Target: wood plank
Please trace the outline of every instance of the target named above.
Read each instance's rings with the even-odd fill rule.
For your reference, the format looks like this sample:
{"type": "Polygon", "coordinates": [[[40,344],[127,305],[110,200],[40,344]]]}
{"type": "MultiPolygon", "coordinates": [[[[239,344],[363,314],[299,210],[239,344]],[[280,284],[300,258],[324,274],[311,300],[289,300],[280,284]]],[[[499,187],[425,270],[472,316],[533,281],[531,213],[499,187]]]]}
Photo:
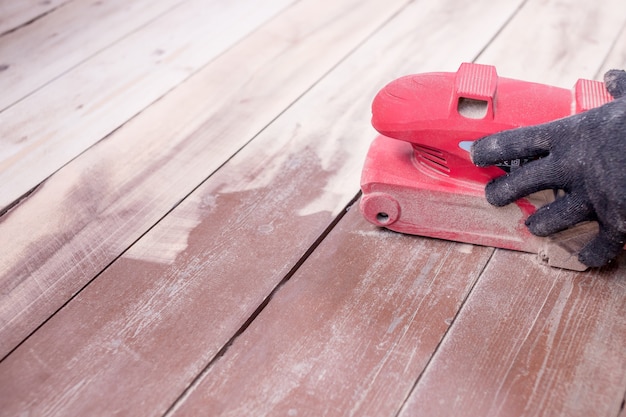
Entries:
{"type": "MultiPolygon", "coordinates": [[[[458,416],[488,415],[493,416],[525,415],[614,416],[618,414],[626,387],[626,357],[622,354],[626,336],[625,271],[624,266],[582,273],[552,269],[538,264],[535,256],[497,250],[400,415],[407,416],[453,415],[458,416]]],[[[572,84],[577,77],[594,77],[624,24],[622,15],[617,19],[611,18],[612,9],[581,2],[538,2],[528,2],[503,33],[481,56],[481,60],[495,63],[502,74],[563,86],[572,84]],[[512,39],[524,39],[524,45],[534,45],[525,53],[515,55],[512,39]],[[606,25],[598,32],[602,38],[590,37],[590,27],[599,19],[606,25]],[[563,6],[574,13],[553,13],[542,15],[539,10],[557,10],[563,6]],[[519,71],[529,69],[527,64],[531,52],[536,58],[526,78],[519,71]],[[561,33],[562,28],[569,28],[566,37],[543,33],[547,30],[561,33]],[[528,30],[531,21],[537,25],[537,30],[528,30]],[[511,51],[503,47],[505,41],[511,44],[511,51]]]]}
{"type": "Polygon", "coordinates": [[[18,1],[10,0],[0,0],[0,36],[8,32],[16,29],[23,25],[27,24],[48,13],[69,1],[67,0],[22,0],[18,1]]]}
{"type": "Polygon", "coordinates": [[[57,9],[20,30],[0,37],[0,64],[4,69],[0,74],[0,111],[4,110],[79,64],[128,35],[178,4],[182,0],[161,0],[157,1],[137,0],[130,2],[123,0],[96,1],[92,0],[75,0],[57,9]]]}
{"type": "Polygon", "coordinates": [[[118,128],[271,17],[294,0],[272,0],[261,3],[249,0],[235,2],[222,0],[188,0],[62,76],[0,114],[0,183],[0,211],[30,190],[70,160],[118,128]]]}
{"type": "Polygon", "coordinates": [[[418,238],[380,230],[365,221],[355,205],[290,280],[280,289],[266,308],[203,377],[171,415],[178,416],[195,416],[209,409],[214,416],[282,415],[337,416],[392,416],[396,414],[452,321],[462,302],[493,252],[492,248],[464,245],[441,240],[418,238]]]}
{"type": "Polygon", "coordinates": [[[603,62],[601,67],[596,74],[596,79],[602,79],[605,72],[611,69],[626,69],[626,23],[614,41],[611,49],[603,62]]]}
{"type": "Polygon", "coordinates": [[[626,257],[622,255],[619,267],[584,273],[550,269],[537,263],[534,256],[505,251],[497,251],[413,393],[401,416],[425,416],[440,415],[473,416],[481,415],[498,416],[522,415],[529,416],[561,415],[574,416],[617,416],[626,386],[626,357],[623,352],[626,335],[626,257]]]}
{"type": "Polygon", "coordinates": [[[549,84],[571,89],[579,77],[594,77],[616,37],[616,31],[626,24],[625,2],[618,0],[606,0],[601,4],[577,0],[554,0],[534,1],[530,0],[524,3],[516,17],[510,22],[481,55],[476,62],[497,64],[499,74],[507,77],[549,84]]]}
{"type": "MultiPolygon", "coordinates": [[[[105,414],[155,414],[167,407],[223,347],[317,239],[356,190],[364,153],[373,135],[368,121],[370,100],[382,83],[425,63],[437,67],[458,65],[459,55],[475,55],[517,6],[517,2],[473,2],[471,7],[460,11],[453,2],[432,1],[412,4],[325,78],[207,181],[1,363],[0,373],[14,383],[0,387],[0,395],[11,400],[5,407],[8,413],[28,407],[34,413],[49,409],[62,414],[93,414],[94,409],[105,414]],[[469,15],[476,35],[470,38],[459,33],[455,25],[444,25],[440,22],[465,22],[469,15]],[[450,51],[458,47],[458,56],[450,51]]],[[[330,37],[345,36],[342,30],[330,37]]]]}
{"type": "Polygon", "coordinates": [[[243,146],[399,8],[405,0],[383,4],[376,1],[345,0],[324,8],[314,1],[302,2],[259,30],[130,122],[57,173],[25,201],[0,219],[0,246],[6,248],[0,256],[0,315],[2,326],[0,333],[0,352],[3,357],[151,227],[174,206],[243,146]]]}

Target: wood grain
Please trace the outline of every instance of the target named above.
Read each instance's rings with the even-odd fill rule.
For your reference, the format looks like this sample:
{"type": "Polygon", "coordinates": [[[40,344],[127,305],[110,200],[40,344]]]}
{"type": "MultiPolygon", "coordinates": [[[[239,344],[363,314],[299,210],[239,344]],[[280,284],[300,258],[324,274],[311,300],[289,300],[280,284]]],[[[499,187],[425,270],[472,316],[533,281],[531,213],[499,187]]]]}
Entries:
{"type": "MultiPolygon", "coordinates": [[[[46,84],[140,28],[181,2],[181,0],[135,0],[131,2],[120,0],[99,1],[95,0],[75,0],[50,13],[18,31],[0,37],[0,62],[5,68],[0,74],[0,112],[46,84]]],[[[20,5],[20,0],[12,2],[20,5]]],[[[75,89],[80,86],[74,85],[75,89]]]]}
{"type": "Polygon", "coordinates": [[[363,157],[372,136],[368,118],[371,98],[380,85],[399,72],[406,73],[429,57],[434,65],[457,65],[457,57],[451,57],[450,50],[441,47],[443,39],[470,59],[516,7],[515,3],[501,3],[499,8],[487,1],[472,3],[472,8],[450,14],[454,1],[413,3],[314,87],[209,179],[0,364],[0,373],[14,383],[0,387],[0,396],[10,399],[2,411],[8,415],[26,407],[36,413],[85,415],[95,413],[156,414],[168,407],[238,330],[276,286],[287,275],[355,193],[363,157]],[[469,39],[441,21],[464,21],[470,14],[481,15],[490,9],[489,20],[475,20],[476,36],[469,39]],[[424,44],[425,33],[431,36],[424,44]]]}
{"type": "Polygon", "coordinates": [[[234,44],[288,5],[294,0],[271,0],[261,3],[250,0],[235,2],[220,0],[188,0],[128,36],[110,48],[104,50],[18,103],[0,113],[0,162],[0,211],[30,190],[77,155],[111,133],[234,44]]]}
{"type": "MultiPolygon", "coordinates": [[[[301,2],[236,46],[133,120],[58,172],[24,202],[0,219],[0,245],[5,249],[0,257],[0,317],[2,321],[0,352],[5,355],[136,240],[251,139],[399,8],[405,1],[389,2],[346,0],[321,9],[316,1],[301,2]]],[[[362,124],[362,132],[368,132],[368,124],[362,124]]],[[[367,110],[360,117],[366,121],[367,110]]]]}
{"type": "Polygon", "coordinates": [[[317,249],[315,245],[356,191],[363,156],[373,133],[368,122],[370,97],[387,81],[407,73],[434,70],[455,70],[461,60],[472,60],[495,36],[494,49],[506,35],[511,46],[534,24],[568,28],[567,49],[549,39],[563,32],[536,30],[532,56],[521,54],[517,63],[508,54],[485,51],[502,72],[503,66],[546,65],[518,77],[559,84],[569,77],[590,76],[602,63],[581,67],[576,47],[591,60],[618,55],[619,39],[606,43],[610,30],[619,33],[621,15],[596,24],[606,24],[589,43],[590,24],[603,15],[573,1],[563,4],[589,11],[593,18],[563,9],[554,2],[499,2],[417,1],[402,9],[403,2],[335,2],[327,7],[304,0],[225,53],[201,72],[51,177],[26,200],[0,219],[1,274],[1,317],[9,350],[46,319],[51,318],[0,364],[0,401],[0,415],[159,415],[175,404],[171,414],[232,414],[393,415],[415,387],[401,415],[625,415],[620,408],[626,391],[624,345],[626,333],[624,254],[616,266],[584,275],[539,266],[534,256],[497,250],[457,317],[451,320],[492,250],[374,230],[352,209],[317,249]],[[499,28],[524,3],[524,7],[503,32],[499,28]],[[559,50],[564,57],[537,61],[528,58],[549,56],[559,50]],[[251,325],[225,349],[251,319],[251,325]],[[380,31],[378,27],[401,9],[380,31]]]}
{"type": "Polygon", "coordinates": [[[625,24],[613,42],[612,47],[608,54],[604,59],[600,68],[596,74],[596,79],[602,79],[605,72],[611,69],[626,69],[626,24],[625,24]]]}
{"type": "Polygon", "coordinates": [[[605,57],[610,50],[617,33],[626,23],[626,4],[620,0],[607,0],[601,4],[576,0],[547,0],[543,1],[529,0],[520,8],[519,12],[481,55],[476,62],[496,64],[500,76],[544,83],[571,89],[579,77],[593,78],[605,57]]]}
{"type": "MultiPolygon", "coordinates": [[[[0,246],[7,248],[0,257],[1,303],[0,352],[5,355],[144,233],[243,146],[390,16],[402,5],[404,0],[383,4],[373,0],[367,1],[345,0],[320,9],[318,2],[308,1],[298,4],[239,44],[132,121],[61,170],[18,207],[0,219],[0,246]]],[[[361,127],[365,133],[369,125],[365,123],[361,127]]],[[[367,112],[359,116],[366,121],[367,112]]]]}
{"type": "Polygon", "coordinates": [[[171,415],[176,416],[196,416],[209,409],[212,416],[276,415],[319,416],[392,416],[396,414],[452,321],[461,303],[491,255],[493,249],[398,234],[378,229],[365,221],[355,205],[296,273],[277,293],[268,306],[203,377],[171,415]]]}
{"type": "MultiPolygon", "coordinates": [[[[550,268],[539,264],[533,255],[498,250],[492,258],[400,415],[409,416],[453,415],[458,416],[508,416],[513,415],[536,416],[566,415],[571,416],[614,416],[618,414],[626,387],[626,357],[622,354],[626,336],[625,271],[623,266],[584,273],[577,273],[550,268]]],[[[623,26],[623,16],[610,17],[611,8],[587,4],[528,1],[499,37],[485,50],[480,59],[496,64],[500,74],[565,86],[573,84],[576,78],[594,76],[623,26]],[[590,38],[591,26],[599,18],[605,25],[590,38]],[[562,6],[572,12],[556,13],[562,6]],[[531,54],[538,58],[528,64],[531,54]]]]}
{"type": "MultiPolygon", "coordinates": [[[[427,416],[440,415],[473,416],[481,415],[498,416],[522,415],[527,416],[565,415],[570,416],[617,416],[626,388],[626,357],[623,353],[626,335],[626,269],[623,265],[599,271],[580,273],[552,269],[538,264],[532,255],[497,250],[444,341],[414,391],[401,416],[427,416]]],[[[619,263],[626,261],[623,255],[619,263]]]]}
{"type": "Polygon", "coordinates": [[[68,0],[22,0],[18,1],[10,0],[0,0],[0,36],[10,31],[18,29],[21,26],[29,23],[68,2],[68,0]]]}
{"type": "MultiPolygon", "coordinates": [[[[626,69],[626,24],[625,24],[613,42],[612,47],[608,54],[605,58],[600,68],[596,74],[596,79],[602,79],[605,72],[611,69],[626,69]]],[[[625,405],[626,401],[626,388],[625,386],[619,417],[626,417],[626,409],[625,405]]]]}

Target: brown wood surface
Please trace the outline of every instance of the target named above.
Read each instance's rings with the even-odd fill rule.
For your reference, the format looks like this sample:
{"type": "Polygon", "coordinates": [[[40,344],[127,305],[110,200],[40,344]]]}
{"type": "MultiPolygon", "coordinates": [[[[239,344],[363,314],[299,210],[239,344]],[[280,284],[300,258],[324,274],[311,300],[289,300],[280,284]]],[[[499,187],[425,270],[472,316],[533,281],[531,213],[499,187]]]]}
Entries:
{"type": "MultiPolygon", "coordinates": [[[[626,345],[626,325],[624,295],[624,266],[612,268],[579,274],[538,265],[535,256],[498,250],[495,254],[404,408],[400,416],[459,415],[514,416],[521,415],[614,416],[619,413],[626,388],[626,356],[620,346],[626,345]]],[[[555,13],[572,6],[561,2],[527,2],[513,20],[477,61],[496,63],[499,73],[564,86],[572,86],[577,78],[600,78],[606,69],[626,64],[619,48],[623,43],[624,16],[610,14],[624,5],[615,3],[610,7],[596,7],[590,3],[568,13],[555,13]],[[537,31],[528,31],[528,21],[538,20],[537,31]],[[601,31],[592,30],[598,20],[604,23],[601,31]]]]}
{"type": "Polygon", "coordinates": [[[461,2],[457,0],[275,1],[266,4],[193,0],[151,3],[154,19],[140,13],[141,0],[128,3],[128,18],[110,33],[94,36],[98,26],[125,14],[117,0],[102,3],[112,14],[97,23],[88,1],[74,0],[0,38],[0,45],[17,34],[36,43],[45,21],[65,18],[76,36],[45,49],[41,59],[78,48],[81,30],[90,41],[54,71],[32,72],[48,80],[31,94],[11,92],[19,102],[0,114],[0,197],[10,203],[13,191],[38,187],[0,219],[0,415],[169,415],[553,416],[622,416],[626,389],[626,254],[610,267],[580,274],[547,267],[533,255],[391,233],[369,225],[353,205],[365,152],[375,133],[369,124],[371,98],[386,82],[408,73],[455,70],[463,60],[496,64],[500,75],[571,87],[576,77],[599,78],[607,68],[624,66],[626,5],[617,0],[596,3],[579,0],[522,0],[461,2]],[[91,97],[93,108],[77,112],[67,91],[91,97]],[[140,57],[155,47],[163,50],[161,65],[140,57]],[[15,132],[34,132],[22,143],[13,143],[15,132]],[[55,172],[44,183],[42,173],[52,166],[55,172]],[[81,29],[80,16],[95,27],[81,29]],[[75,10],[75,20],[60,13],[75,10]]]}
{"type": "MultiPolygon", "coordinates": [[[[556,415],[579,416],[614,416],[619,413],[626,388],[626,356],[622,348],[626,343],[626,325],[624,295],[624,265],[600,272],[596,271],[579,274],[538,265],[535,256],[498,250],[495,254],[404,408],[401,416],[457,415],[462,416],[539,416],[556,415]]],[[[611,12],[625,7],[617,2],[602,8],[591,4],[573,6],[563,2],[527,2],[513,20],[481,55],[477,61],[496,63],[499,73],[571,88],[577,78],[600,78],[606,69],[626,64],[619,48],[623,43],[624,14],[616,15],[611,12]],[[537,21],[537,30],[528,31],[529,20],[537,21]],[[603,22],[601,30],[593,30],[599,20],[603,22]]]]}
{"type": "Polygon", "coordinates": [[[492,258],[409,400],[400,416],[427,416],[444,415],[467,416],[543,416],[552,415],[575,416],[617,416],[626,388],[626,356],[623,351],[626,338],[626,257],[622,256],[618,266],[585,273],[551,269],[538,263],[532,255],[498,250],[492,258]]]}
{"type": "MultiPolygon", "coordinates": [[[[293,7],[219,58],[170,94],[64,168],[0,221],[0,246],[6,248],[0,261],[1,304],[0,354],[4,356],[151,227],[173,207],[250,140],[356,46],[395,12],[392,1],[382,5],[377,1],[357,1],[347,0],[320,9],[315,1],[306,1],[293,7]],[[364,24],[365,16],[378,16],[364,24]],[[349,27],[349,35],[337,36],[349,27]]],[[[397,1],[394,5],[399,9],[404,1],[397,1]]],[[[370,130],[364,123],[360,131],[370,130]]]]}
{"type": "MultiPolygon", "coordinates": [[[[435,43],[428,49],[417,41],[438,25],[422,8],[414,6],[381,31],[245,148],[192,195],[0,364],[0,372],[16,382],[3,393],[13,401],[5,409],[8,414],[27,405],[30,409],[59,414],[83,414],[95,409],[133,413],[150,405],[155,412],[162,411],[184,389],[239,328],[324,231],[333,218],[352,197],[357,186],[361,161],[369,141],[354,141],[371,134],[368,121],[370,99],[378,88],[377,81],[407,70],[396,65],[412,47],[417,63],[425,53],[436,57],[441,48],[435,43]],[[328,132],[326,122],[339,114],[345,121],[328,132]],[[344,181],[348,173],[354,186],[339,188],[333,182],[344,181]],[[70,360],[79,365],[63,372],[54,372],[70,360]],[[396,59],[374,65],[383,52],[396,59]],[[417,32],[407,22],[419,22],[424,23],[417,32]],[[116,303],[99,303],[112,296],[116,303]],[[24,369],[23,363],[35,364],[32,369],[24,369]],[[115,392],[95,397],[113,388],[115,392]],[[147,366],[157,361],[160,367],[147,366]],[[355,71],[364,74],[355,79],[355,71]]],[[[452,27],[439,34],[452,40],[468,54],[476,52],[513,10],[502,6],[500,14],[493,14],[493,26],[476,25],[477,38],[454,37],[452,27]]],[[[446,4],[432,2],[430,12],[445,10],[446,4]]],[[[487,8],[487,1],[472,9],[476,15],[487,8]]],[[[439,57],[448,63],[450,57],[442,52],[439,57]]],[[[461,21],[466,15],[460,12],[455,17],[461,21]]],[[[415,63],[405,62],[406,69],[415,63]]]]}
{"type": "Polygon", "coordinates": [[[172,416],[193,416],[208,412],[212,415],[234,416],[255,415],[341,416],[392,416],[397,413],[453,320],[458,309],[492,254],[493,249],[431,239],[422,239],[380,230],[365,221],[355,205],[285,285],[246,331],[202,377],[173,412],[172,416]]]}

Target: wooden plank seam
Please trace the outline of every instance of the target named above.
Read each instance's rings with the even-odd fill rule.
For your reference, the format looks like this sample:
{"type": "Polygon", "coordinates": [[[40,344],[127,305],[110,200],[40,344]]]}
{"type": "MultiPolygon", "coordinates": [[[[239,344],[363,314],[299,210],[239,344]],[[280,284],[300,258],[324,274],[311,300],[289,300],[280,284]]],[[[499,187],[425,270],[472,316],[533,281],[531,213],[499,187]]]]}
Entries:
{"type": "MultiPolygon", "coordinates": [[[[54,12],[65,5],[70,0],[61,0],[54,3],[51,1],[46,1],[52,6],[49,8],[44,8],[40,11],[33,13],[28,11],[33,8],[29,3],[28,0],[22,0],[18,2],[13,2],[13,6],[20,3],[20,6],[25,6],[25,10],[18,12],[18,15],[13,17],[13,23],[9,19],[9,23],[3,22],[2,16],[0,15],[0,37],[9,34],[32,24],[49,14],[54,12]]],[[[47,3],[39,1],[37,5],[44,5],[47,3]]],[[[5,10],[1,10],[1,9],[4,6],[0,3],[0,14],[5,10]]],[[[4,3],[8,3],[11,1],[9,0],[4,3]]]]}
{"type": "Polygon", "coordinates": [[[243,324],[224,345],[198,374],[181,393],[180,395],[164,413],[162,417],[169,417],[173,415],[178,407],[183,403],[190,394],[194,388],[211,369],[218,360],[225,356],[228,351],[235,342],[249,327],[270,303],[274,297],[294,275],[331,232],[334,228],[350,210],[359,210],[356,206],[361,195],[360,190],[340,213],[331,221],[327,227],[293,266],[291,270],[283,277],[271,291],[263,301],[243,324]]]}

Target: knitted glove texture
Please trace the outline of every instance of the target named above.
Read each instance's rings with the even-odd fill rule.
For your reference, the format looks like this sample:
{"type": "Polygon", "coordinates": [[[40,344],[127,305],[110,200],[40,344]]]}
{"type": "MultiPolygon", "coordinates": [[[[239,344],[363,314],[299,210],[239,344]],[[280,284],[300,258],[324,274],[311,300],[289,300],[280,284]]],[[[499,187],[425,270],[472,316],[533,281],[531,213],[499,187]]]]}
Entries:
{"type": "Polygon", "coordinates": [[[615,100],[600,107],[568,117],[544,124],[505,131],[475,141],[471,149],[472,161],[479,166],[486,166],[518,159],[533,159],[521,167],[488,183],[485,190],[487,199],[492,205],[503,206],[539,190],[550,189],[564,190],[564,195],[539,209],[526,220],[526,224],[532,233],[539,236],[547,236],[570,227],[584,221],[594,220],[599,223],[599,234],[580,251],[578,260],[590,267],[599,267],[611,261],[622,251],[626,237],[626,71],[612,70],[605,74],[604,80],[606,88],[615,100]]]}

